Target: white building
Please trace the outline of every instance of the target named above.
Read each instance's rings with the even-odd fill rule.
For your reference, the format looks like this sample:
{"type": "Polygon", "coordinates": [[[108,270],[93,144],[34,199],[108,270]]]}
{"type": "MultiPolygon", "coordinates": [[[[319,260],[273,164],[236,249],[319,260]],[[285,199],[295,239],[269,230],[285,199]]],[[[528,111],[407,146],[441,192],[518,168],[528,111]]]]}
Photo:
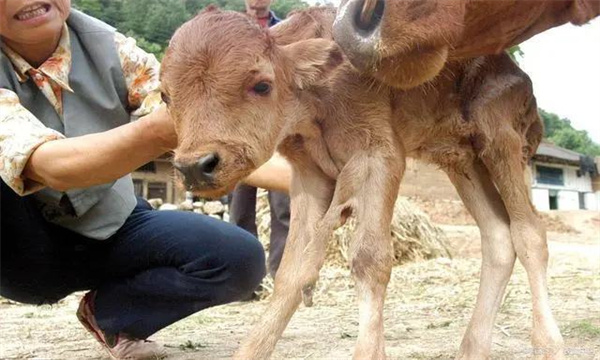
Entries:
{"type": "MultiPolygon", "coordinates": [[[[595,176],[598,173],[582,167],[582,154],[562,148],[547,142],[542,142],[530,164],[532,181],[532,199],[535,207],[539,210],[575,210],[579,209],[598,210],[598,202],[600,192],[595,193],[592,184],[592,172],[595,176]]],[[[592,167],[596,167],[594,162],[592,167]]]]}

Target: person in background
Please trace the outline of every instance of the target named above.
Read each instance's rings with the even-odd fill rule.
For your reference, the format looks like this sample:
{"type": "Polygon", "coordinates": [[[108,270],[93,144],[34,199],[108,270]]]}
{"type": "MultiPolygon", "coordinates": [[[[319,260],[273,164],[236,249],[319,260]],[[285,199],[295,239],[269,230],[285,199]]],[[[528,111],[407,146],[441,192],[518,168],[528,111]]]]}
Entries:
{"type": "MultiPolygon", "coordinates": [[[[18,302],[34,304],[51,304],[76,291],[90,290],[81,300],[77,313],[78,319],[114,359],[153,359],[165,356],[163,347],[146,339],[170,324],[209,307],[243,299],[253,292],[265,275],[264,249],[253,235],[235,226],[198,214],[175,211],[154,211],[145,200],[135,197],[130,172],[176,147],[177,138],[172,121],[161,99],[159,87],[159,64],[155,57],[138,48],[133,39],[125,37],[107,25],[70,7],[70,0],[0,0],[0,174],[1,180],[0,295],[18,302]]],[[[284,190],[289,184],[288,169],[267,164],[246,180],[254,186],[284,190]]]]}
{"type": "MultiPolygon", "coordinates": [[[[289,197],[286,193],[275,191],[268,191],[268,198],[271,214],[271,223],[270,246],[268,261],[268,271],[274,278],[280,264],[285,246],[289,230],[290,214],[290,201],[289,197]]],[[[256,207],[257,189],[251,185],[241,184],[234,189],[229,199],[230,207],[230,222],[244,229],[257,236],[256,213],[256,207]]],[[[270,8],[271,4],[271,0],[245,0],[247,14],[256,19],[256,20],[261,27],[270,27],[281,21],[270,8]]]]}
{"type": "Polygon", "coordinates": [[[275,25],[281,21],[275,14],[271,9],[272,0],[245,0],[246,9],[246,13],[250,16],[256,19],[257,23],[264,28],[270,27],[275,25]]]}

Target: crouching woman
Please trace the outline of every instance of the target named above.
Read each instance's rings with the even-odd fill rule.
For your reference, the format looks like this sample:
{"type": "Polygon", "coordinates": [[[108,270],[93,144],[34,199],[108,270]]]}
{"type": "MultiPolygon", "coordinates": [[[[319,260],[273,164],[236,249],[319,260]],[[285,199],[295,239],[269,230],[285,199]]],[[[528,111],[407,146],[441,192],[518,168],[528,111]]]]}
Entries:
{"type": "Polygon", "coordinates": [[[189,315],[209,307],[242,299],[253,291],[265,274],[264,251],[255,237],[232,225],[194,213],[153,211],[146,201],[135,197],[130,172],[175,147],[177,139],[171,120],[160,99],[157,60],[136,46],[134,42],[98,20],[71,9],[69,0],[0,0],[0,117],[1,243],[0,295],[16,301],[33,304],[54,303],[75,291],[90,290],[82,299],[77,314],[80,321],[115,359],[157,358],[165,355],[162,347],[146,339],[161,329],[189,315]]]}

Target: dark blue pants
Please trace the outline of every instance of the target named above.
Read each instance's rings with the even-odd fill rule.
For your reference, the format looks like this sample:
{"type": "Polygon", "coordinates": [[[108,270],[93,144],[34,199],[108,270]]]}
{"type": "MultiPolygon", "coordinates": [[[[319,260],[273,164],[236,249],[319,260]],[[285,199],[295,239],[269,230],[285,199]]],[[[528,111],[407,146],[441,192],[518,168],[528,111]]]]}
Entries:
{"type": "Polygon", "coordinates": [[[38,212],[31,198],[18,196],[2,182],[0,242],[0,295],[16,301],[35,304],[54,303],[75,291],[97,289],[95,304],[97,322],[105,332],[113,334],[123,332],[137,338],[145,338],[180,319],[206,308],[248,297],[265,275],[264,251],[257,239],[247,232],[225,222],[197,214],[177,211],[155,211],[142,199],[122,227],[112,238],[102,241],[89,239],[45,221],[38,212]]]}
{"type": "MultiPolygon", "coordinates": [[[[290,222],[290,199],[288,195],[281,192],[269,191],[268,196],[271,218],[271,230],[269,247],[268,270],[272,277],[274,278],[279,267],[285,247],[289,230],[290,222]]],[[[239,184],[229,196],[230,210],[230,222],[242,228],[256,236],[258,235],[256,219],[257,188],[243,184],[239,184]]]]}

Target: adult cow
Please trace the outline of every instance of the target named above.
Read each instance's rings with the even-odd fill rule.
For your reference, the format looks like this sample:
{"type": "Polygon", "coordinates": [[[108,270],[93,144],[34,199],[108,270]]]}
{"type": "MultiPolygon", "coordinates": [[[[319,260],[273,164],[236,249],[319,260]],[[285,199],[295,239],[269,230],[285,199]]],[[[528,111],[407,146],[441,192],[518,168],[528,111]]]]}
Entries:
{"type": "Polygon", "coordinates": [[[334,27],[334,37],[354,66],[374,76],[389,85],[405,89],[420,85],[436,76],[448,61],[458,60],[499,53],[510,46],[518,44],[545,30],[570,22],[579,26],[600,15],[600,0],[594,0],[342,0],[334,27]]]}
{"type": "Polygon", "coordinates": [[[267,312],[235,357],[241,360],[267,359],[300,302],[302,292],[309,295],[325,259],[326,243],[335,227],[351,215],[356,218],[356,232],[349,249],[349,259],[358,294],[360,319],[355,359],[385,359],[383,328],[383,305],[392,262],[390,222],[407,156],[429,161],[445,170],[481,229],[483,258],[480,289],[472,318],[459,351],[459,359],[487,359],[490,353],[493,324],[517,256],[528,272],[533,300],[533,345],[543,358],[562,359],[562,337],[551,313],[546,283],[547,251],[545,231],[530,202],[524,169],[542,138],[542,126],[528,77],[504,54],[449,64],[432,83],[406,91],[390,87],[358,72],[345,60],[339,47],[331,39],[331,27],[336,14],[334,8],[317,8],[298,13],[271,30],[261,29],[241,14],[208,9],[179,29],[172,39],[162,65],[162,88],[177,130],[180,143],[174,154],[187,186],[203,194],[220,195],[271,157],[276,147],[293,166],[291,231],[275,282],[275,292],[267,312]]]}

